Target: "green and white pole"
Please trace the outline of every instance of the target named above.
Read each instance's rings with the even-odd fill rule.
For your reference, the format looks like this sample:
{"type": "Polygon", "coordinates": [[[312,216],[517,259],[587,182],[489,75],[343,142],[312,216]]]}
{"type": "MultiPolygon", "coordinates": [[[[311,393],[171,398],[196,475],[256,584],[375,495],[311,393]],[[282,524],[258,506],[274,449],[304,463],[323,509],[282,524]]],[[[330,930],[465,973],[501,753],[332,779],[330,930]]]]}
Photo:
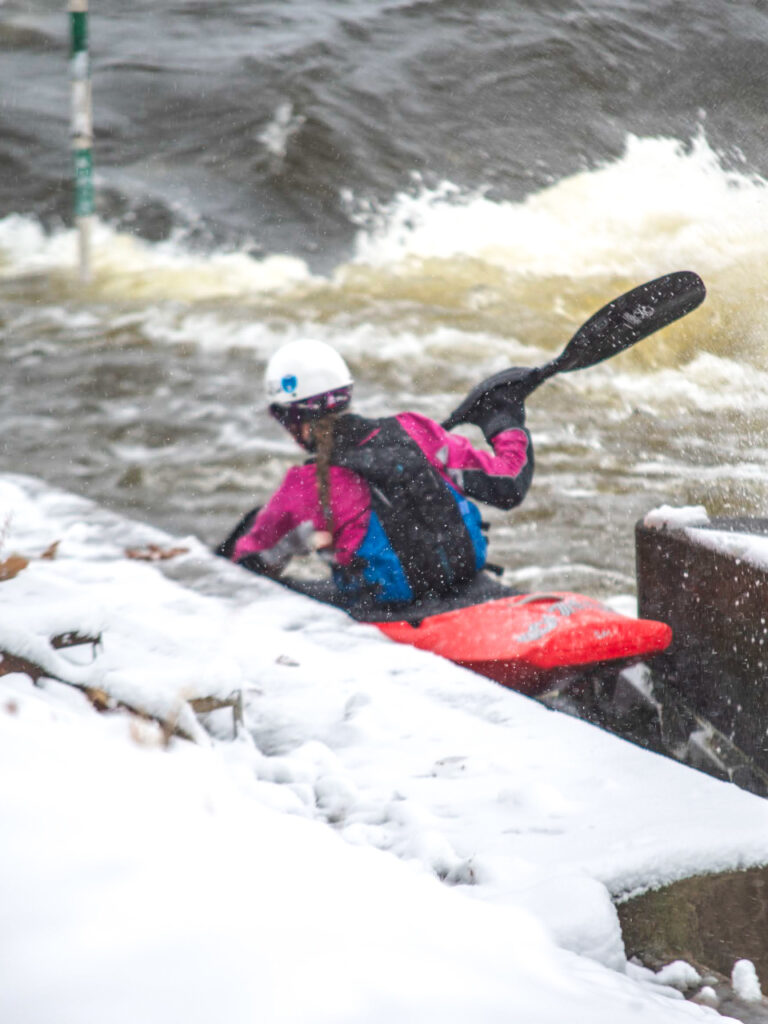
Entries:
{"type": "Polygon", "coordinates": [[[74,213],[79,239],[79,268],[81,281],[86,282],[90,279],[91,269],[90,235],[94,204],[92,146],[92,109],[90,63],[88,49],[88,0],[69,0],[68,5],[70,24],[71,129],[74,175],[74,213]]]}

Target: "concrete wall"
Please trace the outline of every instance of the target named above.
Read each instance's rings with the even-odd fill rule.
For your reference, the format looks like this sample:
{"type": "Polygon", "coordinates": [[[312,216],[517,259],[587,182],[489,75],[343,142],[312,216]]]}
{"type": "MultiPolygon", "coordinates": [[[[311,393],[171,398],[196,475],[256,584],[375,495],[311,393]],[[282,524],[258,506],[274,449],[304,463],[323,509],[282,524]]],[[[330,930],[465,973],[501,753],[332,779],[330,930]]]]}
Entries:
{"type": "Polygon", "coordinates": [[[636,528],[638,607],[640,616],[666,621],[674,631],[672,646],[655,664],[665,681],[677,689],[693,709],[699,712],[763,768],[768,771],[768,570],[721,550],[711,550],[701,542],[703,529],[768,536],[768,519],[746,518],[712,519],[707,526],[691,529],[681,525],[649,526],[640,521],[636,528]]]}

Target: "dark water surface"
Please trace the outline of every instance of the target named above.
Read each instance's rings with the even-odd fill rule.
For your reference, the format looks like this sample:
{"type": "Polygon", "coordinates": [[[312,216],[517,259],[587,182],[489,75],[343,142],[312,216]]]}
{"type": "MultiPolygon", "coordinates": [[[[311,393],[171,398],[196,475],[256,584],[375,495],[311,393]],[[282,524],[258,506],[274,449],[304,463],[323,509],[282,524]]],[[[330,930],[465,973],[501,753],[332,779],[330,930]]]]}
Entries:
{"type": "Polygon", "coordinates": [[[60,2],[4,0],[0,19],[0,470],[31,473],[178,532],[193,532],[213,543],[246,506],[268,495],[295,453],[263,413],[261,374],[268,354],[285,339],[312,334],[336,345],[353,367],[362,412],[413,408],[441,417],[475,380],[511,362],[530,366],[549,358],[594,310],[627,287],[674,269],[697,269],[709,287],[702,310],[607,365],[547,384],[528,403],[539,467],[531,497],[515,515],[494,515],[494,554],[521,584],[615,593],[633,590],[633,523],[655,504],[705,504],[710,514],[764,513],[768,456],[768,303],[768,132],[768,3],[713,0],[625,0],[477,3],[382,0],[91,4],[97,195],[93,283],[83,288],[75,279],[68,141],[67,19],[60,2]]]}
{"type": "MultiPolygon", "coordinates": [[[[279,0],[275,2],[161,3],[94,3],[90,19],[94,83],[97,167],[104,183],[99,202],[109,216],[156,239],[179,222],[229,242],[250,238],[267,252],[289,249],[325,264],[338,259],[355,234],[342,193],[382,202],[407,185],[413,172],[468,188],[487,187],[496,198],[517,200],[549,182],[622,154],[627,133],[690,139],[703,121],[713,149],[743,153],[751,169],[768,171],[765,99],[768,82],[768,6],[758,0],[593,0],[589,2],[393,2],[389,0],[279,0]]],[[[58,0],[31,3],[7,0],[0,10],[2,113],[0,209],[69,217],[67,41],[67,21],[58,0]]]]}

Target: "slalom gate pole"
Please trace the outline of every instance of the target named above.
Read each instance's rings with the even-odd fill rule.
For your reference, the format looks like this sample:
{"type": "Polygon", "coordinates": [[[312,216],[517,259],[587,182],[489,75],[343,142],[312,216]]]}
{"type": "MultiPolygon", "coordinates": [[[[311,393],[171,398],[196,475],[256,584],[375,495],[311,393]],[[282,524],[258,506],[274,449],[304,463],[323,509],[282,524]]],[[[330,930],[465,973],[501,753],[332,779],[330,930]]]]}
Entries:
{"type": "Polygon", "coordinates": [[[90,63],[88,49],[88,0],[68,0],[70,27],[71,129],[71,141],[73,156],[74,188],[74,213],[79,239],[79,272],[81,281],[86,282],[91,278],[91,227],[94,204],[92,146],[92,109],[90,63]]]}

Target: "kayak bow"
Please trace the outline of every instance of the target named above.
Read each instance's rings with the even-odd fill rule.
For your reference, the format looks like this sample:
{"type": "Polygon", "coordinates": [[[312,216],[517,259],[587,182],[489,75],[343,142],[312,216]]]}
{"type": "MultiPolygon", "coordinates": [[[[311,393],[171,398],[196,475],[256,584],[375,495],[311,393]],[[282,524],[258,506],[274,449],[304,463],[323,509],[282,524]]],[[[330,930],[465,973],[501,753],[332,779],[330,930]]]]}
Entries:
{"type": "Polygon", "coordinates": [[[672,631],[665,623],[622,615],[593,598],[570,592],[553,592],[514,595],[428,616],[420,621],[390,621],[374,623],[390,639],[429,651],[523,693],[534,695],[553,688],[576,672],[610,663],[628,663],[652,656],[666,649],[672,640],[672,631]]]}

